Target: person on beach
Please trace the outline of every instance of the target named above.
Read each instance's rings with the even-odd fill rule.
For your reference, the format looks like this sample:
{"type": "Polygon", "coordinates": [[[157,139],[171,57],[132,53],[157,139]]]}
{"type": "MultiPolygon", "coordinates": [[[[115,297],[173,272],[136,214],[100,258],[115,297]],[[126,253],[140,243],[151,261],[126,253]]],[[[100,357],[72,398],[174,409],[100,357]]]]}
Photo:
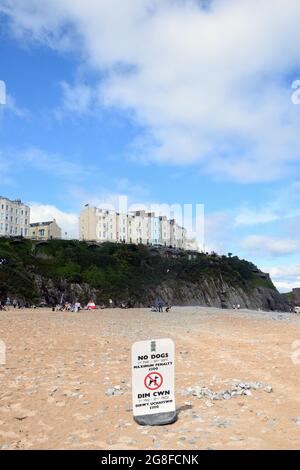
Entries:
{"type": "Polygon", "coordinates": [[[9,308],[11,304],[11,301],[9,297],[7,297],[6,302],[6,307],[9,312],[9,308]]]}
{"type": "Polygon", "coordinates": [[[160,299],[158,302],[158,312],[163,312],[163,306],[164,304],[162,300],[160,299]]]}
{"type": "Polygon", "coordinates": [[[171,305],[167,304],[165,311],[168,312],[171,310],[171,305]]]}

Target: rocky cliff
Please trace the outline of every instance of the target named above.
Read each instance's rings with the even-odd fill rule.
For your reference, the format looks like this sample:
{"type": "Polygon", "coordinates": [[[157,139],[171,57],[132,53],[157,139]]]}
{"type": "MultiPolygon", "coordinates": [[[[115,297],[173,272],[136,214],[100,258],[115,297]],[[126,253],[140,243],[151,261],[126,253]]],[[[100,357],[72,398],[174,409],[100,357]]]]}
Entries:
{"type": "Polygon", "coordinates": [[[288,302],[291,306],[295,307],[296,306],[300,306],[300,288],[294,288],[291,292],[283,294],[282,295],[286,302],[288,302]]]}
{"type": "MultiPolygon", "coordinates": [[[[142,296],[135,297],[134,292],[130,295],[117,296],[111,295],[114,301],[115,305],[130,302],[132,306],[141,307],[146,307],[154,304],[157,299],[162,299],[168,304],[181,306],[208,306],[224,308],[232,308],[233,305],[238,305],[242,308],[258,310],[259,309],[268,311],[273,310],[285,311],[289,310],[289,305],[276,290],[269,287],[255,287],[249,290],[227,284],[219,280],[210,278],[200,282],[176,281],[164,282],[158,286],[145,290],[142,296]]],[[[60,302],[62,296],[65,301],[74,302],[78,299],[85,303],[89,299],[94,299],[100,304],[107,304],[100,290],[92,287],[88,284],[84,283],[70,283],[63,279],[55,281],[47,279],[43,279],[37,275],[35,282],[39,296],[39,301],[48,305],[60,302]]]]}

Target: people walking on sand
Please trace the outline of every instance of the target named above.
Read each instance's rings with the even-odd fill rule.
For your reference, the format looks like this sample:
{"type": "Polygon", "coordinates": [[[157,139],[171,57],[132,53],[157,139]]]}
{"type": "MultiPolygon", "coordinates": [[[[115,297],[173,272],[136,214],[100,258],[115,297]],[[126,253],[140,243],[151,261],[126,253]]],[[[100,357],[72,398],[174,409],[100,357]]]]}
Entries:
{"type": "Polygon", "coordinates": [[[11,304],[11,302],[10,297],[7,297],[6,302],[6,307],[8,311],[11,304]]]}
{"type": "Polygon", "coordinates": [[[12,304],[14,309],[16,309],[18,305],[18,303],[17,299],[14,298],[12,304]]]}
{"type": "Polygon", "coordinates": [[[160,299],[158,302],[158,312],[163,312],[163,310],[164,302],[160,299]]]}

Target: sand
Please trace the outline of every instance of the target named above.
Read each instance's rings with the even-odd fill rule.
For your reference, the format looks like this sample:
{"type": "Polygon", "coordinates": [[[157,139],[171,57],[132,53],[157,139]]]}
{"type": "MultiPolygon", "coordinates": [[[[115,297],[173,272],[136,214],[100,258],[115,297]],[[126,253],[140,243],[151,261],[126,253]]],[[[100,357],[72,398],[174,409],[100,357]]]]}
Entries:
{"type": "Polygon", "coordinates": [[[0,312],[0,339],[6,343],[6,365],[0,365],[0,449],[238,449],[300,449],[300,364],[292,360],[293,343],[300,339],[300,318],[292,314],[286,314],[223,310],[194,307],[176,307],[169,313],[157,314],[145,309],[119,310],[99,310],[94,312],[68,313],[52,312],[48,309],[0,312]],[[132,343],[140,340],[171,337],[176,344],[176,404],[179,411],[178,421],[174,424],[162,427],[141,427],[132,420],[130,354],[132,343]],[[227,390],[235,378],[244,381],[260,381],[273,388],[270,394],[263,389],[250,391],[251,395],[216,401],[187,395],[187,387],[206,386],[215,391],[227,390]],[[111,387],[116,387],[117,395],[105,394],[111,387]]]}

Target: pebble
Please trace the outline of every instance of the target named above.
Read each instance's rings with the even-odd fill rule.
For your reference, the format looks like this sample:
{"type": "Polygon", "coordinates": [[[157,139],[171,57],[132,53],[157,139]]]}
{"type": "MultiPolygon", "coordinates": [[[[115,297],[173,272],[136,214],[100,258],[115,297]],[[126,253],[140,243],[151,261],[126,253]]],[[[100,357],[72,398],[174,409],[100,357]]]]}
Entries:
{"type": "Polygon", "coordinates": [[[106,390],[105,394],[108,396],[119,396],[124,395],[124,392],[122,391],[120,386],[114,386],[116,387],[111,387],[106,390]]]}
{"type": "Polygon", "coordinates": [[[294,421],[296,425],[300,427],[300,417],[296,417],[291,420],[294,421]]]}
{"type": "Polygon", "coordinates": [[[190,438],[187,442],[191,445],[193,445],[197,443],[197,439],[195,438],[190,438]]]}
{"type": "MultiPolygon", "coordinates": [[[[189,387],[181,391],[181,396],[195,396],[198,398],[207,398],[214,401],[221,400],[228,400],[236,396],[252,396],[251,390],[258,390],[263,389],[266,393],[271,393],[273,390],[271,386],[258,381],[254,382],[247,382],[236,380],[233,380],[231,389],[218,392],[215,392],[207,387],[199,387],[201,386],[189,387]]],[[[207,401],[205,403],[208,407],[213,405],[208,405],[207,401]]]]}

